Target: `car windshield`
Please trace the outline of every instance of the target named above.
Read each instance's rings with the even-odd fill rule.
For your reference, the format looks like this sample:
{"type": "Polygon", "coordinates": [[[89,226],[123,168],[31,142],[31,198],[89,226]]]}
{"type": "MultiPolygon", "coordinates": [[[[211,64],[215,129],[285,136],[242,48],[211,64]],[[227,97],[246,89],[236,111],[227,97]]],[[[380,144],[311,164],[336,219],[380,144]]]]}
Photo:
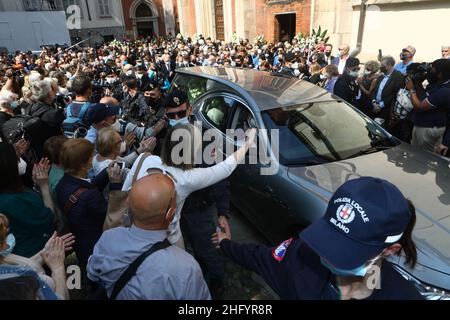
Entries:
{"type": "MultiPolygon", "coordinates": [[[[267,129],[279,129],[279,162],[284,165],[294,165],[332,162],[350,158],[399,145],[398,141],[387,133],[373,121],[343,102],[331,101],[296,106],[285,109],[275,109],[262,112],[262,116],[267,129]]],[[[271,140],[272,145],[276,142],[271,140]]]]}

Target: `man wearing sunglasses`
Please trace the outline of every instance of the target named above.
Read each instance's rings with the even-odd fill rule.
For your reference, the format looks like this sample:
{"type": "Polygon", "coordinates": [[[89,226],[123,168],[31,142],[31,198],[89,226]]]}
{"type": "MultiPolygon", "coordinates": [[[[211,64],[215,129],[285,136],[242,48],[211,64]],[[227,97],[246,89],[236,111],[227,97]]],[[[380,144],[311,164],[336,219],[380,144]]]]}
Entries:
{"type": "Polygon", "coordinates": [[[174,126],[182,124],[188,124],[190,121],[190,117],[192,113],[192,107],[189,102],[187,93],[183,91],[179,90],[173,90],[169,95],[166,100],[166,115],[169,120],[169,125],[174,126]]]}
{"type": "MultiPolygon", "coordinates": [[[[228,180],[224,180],[212,186],[192,193],[186,200],[181,213],[181,227],[184,238],[188,240],[193,249],[195,258],[202,263],[203,270],[213,299],[220,299],[223,293],[225,273],[224,263],[218,252],[211,243],[210,238],[212,233],[216,232],[215,227],[218,221],[219,226],[225,230],[230,230],[228,219],[230,211],[230,193],[228,180]]],[[[179,90],[174,90],[166,99],[166,115],[169,120],[169,125],[174,126],[191,123],[192,108],[186,92],[179,90]]],[[[201,168],[206,165],[200,165],[201,168]]]]}
{"type": "Polygon", "coordinates": [[[404,75],[406,75],[407,71],[407,67],[413,63],[413,59],[416,52],[415,48],[411,46],[407,46],[406,48],[402,49],[402,51],[400,54],[400,58],[401,62],[397,63],[395,66],[395,70],[396,70],[400,72],[404,75]]]}

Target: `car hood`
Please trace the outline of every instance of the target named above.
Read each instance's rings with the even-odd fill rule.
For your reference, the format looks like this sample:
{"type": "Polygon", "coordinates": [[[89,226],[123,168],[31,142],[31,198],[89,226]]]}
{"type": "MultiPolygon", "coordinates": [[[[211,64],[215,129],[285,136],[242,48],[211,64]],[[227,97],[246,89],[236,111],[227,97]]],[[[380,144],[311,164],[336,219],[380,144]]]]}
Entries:
{"type": "Polygon", "coordinates": [[[417,220],[413,236],[418,249],[418,264],[450,275],[450,162],[444,158],[424,151],[417,150],[406,144],[402,144],[391,149],[337,162],[309,167],[289,167],[288,172],[290,178],[316,194],[327,201],[340,185],[349,180],[365,176],[372,176],[388,180],[399,188],[405,196],[413,202],[416,208],[417,220]]]}

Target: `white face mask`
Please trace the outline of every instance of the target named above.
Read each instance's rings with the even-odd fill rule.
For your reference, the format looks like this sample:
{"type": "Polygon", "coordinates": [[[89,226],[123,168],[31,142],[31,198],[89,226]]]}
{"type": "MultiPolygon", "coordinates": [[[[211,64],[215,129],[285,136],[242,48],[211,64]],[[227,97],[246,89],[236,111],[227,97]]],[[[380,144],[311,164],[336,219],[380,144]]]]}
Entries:
{"type": "Polygon", "coordinates": [[[143,78],[143,74],[136,74],[136,78],[138,79],[142,79],[143,78]]]}
{"type": "Polygon", "coordinates": [[[110,126],[114,131],[119,132],[121,131],[121,124],[118,119],[114,124],[110,126]]]}
{"type": "Polygon", "coordinates": [[[127,76],[132,76],[133,75],[133,71],[131,70],[128,71],[124,74],[127,76]]]}
{"type": "Polygon", "coordinates": [[[298,69],[299,67],[297,62],[296,62],[292,64],[291,67],[293,69],[298,69]]]}
{"type": "Polygon", "coordinates": [[[326,76],[324,74],[320,74],[320,79],[322,80],[326,79],[326,76]]]}
{"type": "Polygon", "coordinates": [[[117,79],[115,78],[106,78],[106,82],[109,84],[113,84],[116,83],[117,79]]]}
{"type": "Polygon", "coordinates": [[[349,72],[350,77],[355,78],[357,78],[359,74],[359,72],[357,71],[353,71],[349,72]]]}
{"type": "Polygon", "coordinates": [[[125,141],[124,140],[121,144],[120,149],[120,154],[122,154],[126,152],[127,150],[127,146],[125,141]]]}
{"type": "Polygon", "coordinates": [[[27,163],[21,158],[20,157],[18,165],[19,175],[20,176],[24,175],[26,172],[27,167],[27,163]]]}

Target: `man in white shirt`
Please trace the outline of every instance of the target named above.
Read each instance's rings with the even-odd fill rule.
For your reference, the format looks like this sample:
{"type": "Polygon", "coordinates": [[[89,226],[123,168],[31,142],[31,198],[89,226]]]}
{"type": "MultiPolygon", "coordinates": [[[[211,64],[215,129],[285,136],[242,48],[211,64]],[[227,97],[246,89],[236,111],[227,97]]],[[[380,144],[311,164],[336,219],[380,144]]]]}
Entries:
{"type": "Polygon", "coordinates": [[[347,58],[348,60],[350,50],[350,46],[348,44],[344,44],[339,47],[339,57],[335,58],[333,65],[334,64],[338,66],[339,74],[343,74],[345,70],[346,66],[347,58]]]}

